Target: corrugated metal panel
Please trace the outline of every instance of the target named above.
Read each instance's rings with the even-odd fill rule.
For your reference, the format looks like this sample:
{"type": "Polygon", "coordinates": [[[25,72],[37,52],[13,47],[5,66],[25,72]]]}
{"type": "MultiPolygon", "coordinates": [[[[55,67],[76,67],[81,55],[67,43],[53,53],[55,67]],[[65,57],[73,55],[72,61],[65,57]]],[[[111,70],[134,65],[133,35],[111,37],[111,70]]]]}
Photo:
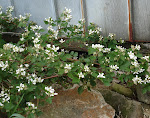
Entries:
{"type": "Polygon", "coordinates": [[[11,6],[11,0],[0,0],[0,6],[4,7],[3,8],[3,11],[5,11],[8,6],[11,6]]]}
{"type": "Polygon", "coordinates": [[[150,41],[150,0],[134,0],[133,3],[133,15],[134,31],[134,37],[136,40],[149,41],[150,41]]]}
{"type": "Polygon", "coordinates": [[[86,4],[86,10],[88,25],[91,22],[93,22],[97,24],[102,28],[104,35],[108,35],[108,33],[113,33],[117,34],[117,38],[122,38],[128,40],[128,4],[127,0],[93,0],[87,0],[85,4],[86,4]]]}
{"type": "Polygon", "coordinates": [[[41,25],[46,29],[47,28],[46,24],[45,26],[43,21],[45,18],[52,17],[55,19],[56,19],[56,15],[55,11],[54,0],[43,0],[45,1],[41,0],[14,0],[15,9],[16,13],[16,17],[17,16],[21,15],[19,14],[24,15],[24,13],[31,13],[32,17],[31,15],[31,20],[32,20],[37,23],[41,25]]]}
{"type": "Polygon", "coordinates": [[[80,0],[56,0],[57,2],[56,1],[57,12],[59,16],[60,16],[63,11],[65,7],[71,9],[72,11],[71,15],[73,16],[72,20],[71,21],[72,24],[77,24],[78,23],[78,19],[79,21],[82,17],[81,12],[81,7],[80,0]]]}

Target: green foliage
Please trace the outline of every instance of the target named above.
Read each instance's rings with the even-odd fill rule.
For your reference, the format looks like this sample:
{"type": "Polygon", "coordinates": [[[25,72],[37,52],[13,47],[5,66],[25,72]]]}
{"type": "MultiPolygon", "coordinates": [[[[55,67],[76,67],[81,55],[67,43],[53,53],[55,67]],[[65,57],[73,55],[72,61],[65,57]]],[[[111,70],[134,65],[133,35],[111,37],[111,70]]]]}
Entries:
{"type": "MultiPolygon", "coordinates": [[[[122,81],[121,82],[129,84],[141,84],[146,87],[142,90],[145,92],[149,91],[149,84],[150,76],[148,71],[147,73],[149,58],[149,56],[142,56],[139,51],[141,46],[132,46],[128,49],[122,46],[123,40],[116,40],[114,34],[110,33],[106,38],[101,35],[101,28],[100,28],[92,23],[88,28],[88,32],[84,32],[85,21],[82,18],[77,25],[70,25],[69,23],[72,17],[69,9],[65,8],[65,10],[62,14],[61,17],[54,21],[52,18],[45,19],[45,24],[48,25],[47,32],[42,29],[42,27],[34,24],[28,23],[29,17],[25,17],[21,16],[14,19],[9,23],[2,19],[0,21],[3,25],[2,31],[9,31],[14,30],[19,27],[24,29],[24,31],[21,35],[20,40],[15,44],[7,43],[3,42],[0,36],[0,41],[2,41],[0,50],[0,84],[1,82],[0,104],[1,110],[7,113],[11,117],[23,117],[17,114],[21,114],[28,118],[32,118],[39,115],[38,104],[41,104],[44,100],[48,103],[52,103],[52,100],[57,93],[55,91],[52,87],[53,84],[60,84],[66,88],[74,84],[79,84],[78,93],[81,94],[86,87],[89,91],[91,87],[96,86],[96,78],[105,83],[103,84],[109,87],[114,77],[122,81]],[[72,49],[68,51],[68,49],[72,46],[71,44],[77,48],[85,49],[84,53],[72,49]],[[76,46],[76,44],[80,44],[82,46],[76,46]],[[16,25],[18,26],[14,25],[14,21],[16,25]]],[[[7,12],[0,14],[0,17],[5,17],[10,20],[11,14],[11,6],[7,12]]]]}

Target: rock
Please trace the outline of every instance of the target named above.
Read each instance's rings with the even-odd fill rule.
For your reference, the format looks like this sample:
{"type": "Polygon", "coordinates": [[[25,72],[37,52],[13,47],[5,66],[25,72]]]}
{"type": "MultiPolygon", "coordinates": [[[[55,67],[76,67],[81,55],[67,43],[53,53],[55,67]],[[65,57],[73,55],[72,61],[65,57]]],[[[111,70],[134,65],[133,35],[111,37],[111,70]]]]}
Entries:
{"type": "Polygon", "coordinates": [[[39,117],[41,118],[114,118],[115,114],[115,110],[109,105],[106,103],[101,93],[94,90],[90,91],[84,90],[84,92],[80,95],[78,94],[77,89],[79,87],[74,87],[74,88],[66,90],[61,89],[57,90],[58,96],[55,96],[53,100],[52,104],[48,104],[40,109],[44,112],[42,116],[39,117]]]}
{"type": "Polygon", "coordinates": [[[120,117],[121,118],[143,118],[143,112],[141,103],[134,100],[127,99],[126,97],[120,94],[110,90],[106,89],[100,89],[99,87],[99,90],[103,96],[106,102],[112,106],[116,111],[116,112],[120,117]]]}
{"type": "Polygon", "coordinates": [[[136,89],[138,100],[147,104],[150,104],[150,92],[148,92],[144,94],[142,92],[142,86],[141,85],[137,85],[136,88],[136,89]]]}
{"type": "Polygon", "coordinates": [[[113,83],[111,86],[112,90],[116,92],[126,96],[127,97],[133,98],[131,97],[133,97],[133,93],[131,89],[129,88],[127,88],[119,84],[113,83]]]}

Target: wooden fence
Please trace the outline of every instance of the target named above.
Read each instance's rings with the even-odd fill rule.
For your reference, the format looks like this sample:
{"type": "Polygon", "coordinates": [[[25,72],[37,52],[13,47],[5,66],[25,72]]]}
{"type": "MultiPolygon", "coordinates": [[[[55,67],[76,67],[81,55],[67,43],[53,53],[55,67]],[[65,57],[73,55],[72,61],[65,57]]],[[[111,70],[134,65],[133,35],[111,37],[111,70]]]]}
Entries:
{"type": "Polygon", "coordinates": [[[83,13],[86,20],[86,27],[91,22],[95,23],[102,28],[103,32],[104,35],[108,35],[110,33],[115,33],[117,36],[117,38],[121,38],[126,40],[135,41],[150,41],[150,0],[82,0],[31,0],[0,0],[0,4],[4,9],[5,10],[7,6],[11,6],[10,5],[15,7],[14,14],[15,16],[24,15],[24,13],[30,13],[32,14],[31,19],[39,24],[46,28],[43,21],[45,18],[52,17],[53,19],[57,19],[65,7],[70,8],[72,11],[73,18],[71,21],[72,24],[76,24],[78,20],[82,19],[83,13]],[[83,9],[84,12],[82,12],[82,7],[83,9]]]}

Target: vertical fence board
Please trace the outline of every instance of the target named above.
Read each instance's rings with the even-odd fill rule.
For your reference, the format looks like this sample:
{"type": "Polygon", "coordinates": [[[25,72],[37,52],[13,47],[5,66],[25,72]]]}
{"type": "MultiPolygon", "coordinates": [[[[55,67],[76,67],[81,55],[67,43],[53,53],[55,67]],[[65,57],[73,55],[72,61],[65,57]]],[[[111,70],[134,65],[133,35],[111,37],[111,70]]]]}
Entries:
{"type": "Polygon", "coordinates": [[[133,3],[133,13],[132,11],[133,15],[134,31],[134,38],[135,40],[146,41],[150,41],[150,0],[134,0],[133,3]]]}
{"type": "Polygon", "coordinates": [[[2,6],[3,10],[4,12],[8,6],[11,6],[11,0],[0,0],[0,6],[2,6]]]}
{"type": "Polygon", "coordinates": [[[57,2],[56,1],[57,7],[57,12],[59,16],[60,16],[63,11],[64,11],[65,7],[71,9],[72,10],[71,14],[73,17],[71,21],[72,24],[77,24],[80,19],[82,18],[81,11],[81,7],[80,0],[56,0],[57,2]]]}
{"type": "Polygon", "coordinates": [[[91,22],[93,22],[97,24],[101,27],[102,27],[103,33],[105,36],[109,34],[110,33],[115,33],[117,36],[117,38],[122,38],[126,40],[128,40],[128,4],[127,0],[93,0],[87,0],[86,3],[86,8],[88,24],[91,22]]]}
{"type": "Polygon", "coordinates": [[[41,0],[14,0],[14,1],[16,16],[17,16],[21,15],[19,14],[24,15],[24,13],[31,13],[32,17],[31,15],[31,20],[32,20],[40,25],[42,25],[46,30],[47,26],[43,23],[45,22],[43,22],[45,18],[51,17],[55,19],[56,19],[56,15],[55,11],[54,0],[43,0],[45,1],[41,0]]]}

